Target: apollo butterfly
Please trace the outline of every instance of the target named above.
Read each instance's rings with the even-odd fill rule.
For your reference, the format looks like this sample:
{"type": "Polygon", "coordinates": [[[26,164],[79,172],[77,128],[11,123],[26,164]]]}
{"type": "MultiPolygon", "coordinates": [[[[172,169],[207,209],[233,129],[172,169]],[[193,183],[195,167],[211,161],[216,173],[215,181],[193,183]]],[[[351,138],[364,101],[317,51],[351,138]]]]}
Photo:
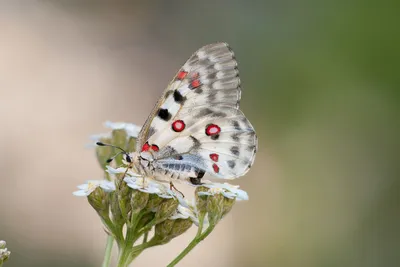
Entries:
{"type": "Polygon", "coordinates": [[[216,43],[202,47],[189,58],[173,79],[155,106],[140,132],[137,140],[136,151],[129,159],[140,175],[160,180],[172,181],[176,180],[186,180],[194,184],[201,184],[201,180],[206,173],[216,178],[233,179],[244,175],[250,168],[254,161],[257,148],[257,137],[252,125],[239,109],[239,101],[241,97],[241,92],[239,74],[234,54],[227,43],[216,43]]]}

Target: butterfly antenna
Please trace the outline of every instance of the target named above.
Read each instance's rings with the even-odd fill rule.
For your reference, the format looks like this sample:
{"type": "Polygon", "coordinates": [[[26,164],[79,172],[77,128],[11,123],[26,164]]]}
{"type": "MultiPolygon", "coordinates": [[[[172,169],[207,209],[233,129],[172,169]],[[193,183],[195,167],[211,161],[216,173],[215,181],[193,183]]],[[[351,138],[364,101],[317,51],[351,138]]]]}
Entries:
{"type": "Polygon", "coordinates": [[[100,142],[96,142],[96,145],[100,146],[104,146],[111,147],[121,150],[121,151],[112,157],[107,160],[106,162],[109,163],[115,159],[118,155],[123,154],[126,156],[126,161],[130,163],[132,162],[131,158],[128,153],[123,149],[121,147],[109,144],[107,144],[100,142]]]}

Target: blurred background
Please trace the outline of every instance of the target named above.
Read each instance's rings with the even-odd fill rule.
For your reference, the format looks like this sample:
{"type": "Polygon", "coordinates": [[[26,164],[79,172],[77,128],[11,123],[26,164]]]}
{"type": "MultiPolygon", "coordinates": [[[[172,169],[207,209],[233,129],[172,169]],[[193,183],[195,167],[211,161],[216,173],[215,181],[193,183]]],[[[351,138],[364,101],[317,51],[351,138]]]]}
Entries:
{"type": "MultiPolygon", "coordinates": [[[[12,254],[5,266],[101,266],[106,237],[99,219],[85,199],[72,196],[76,186],[88,179],[100,179],[102,174],[92,150],[85,148],[91,134],[105,132],[101,124],[107,120],[142,124],[171,78],[190,55],[203,45],[217,41],[227,41],[236,52],[243,85],[241,108],[256,128],[260,145],[254,166],[250,172],[237,182],[249,193],[250,201],[237,204],[211,235],[181,262],[179,266],[400,266],[400,248],[399,109],[400,83],[399,66],[400,58],[399,5],[394,1],[373,6],[363,1],[324,2],[314,1],[197,1],[126,1],[0,1],[0,239],[5,239],[12,254]]],[[[183,249],[196,233],[194,228],[167,245],[146,250],[135,262],[135,266],[165,266],[183,249]]]]}

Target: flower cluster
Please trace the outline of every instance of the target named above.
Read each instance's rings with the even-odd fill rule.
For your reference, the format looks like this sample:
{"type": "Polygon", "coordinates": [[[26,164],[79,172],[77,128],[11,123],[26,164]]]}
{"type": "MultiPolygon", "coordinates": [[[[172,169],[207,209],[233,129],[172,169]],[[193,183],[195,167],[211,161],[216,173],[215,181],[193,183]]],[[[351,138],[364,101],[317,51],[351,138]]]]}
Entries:
{"type": "Polygon", "coordinates": [[[96,152],[97,158],[104,171],[104,180],[90,180],[83,184],[78,186],[79,190],[72,193],[77,196],[85,196],[90,204],[96,211],[101,219],[108,233],[117,242],[119,250],[118,266],[126,266],[131,262],[144,250],[151,247],[165,244],[188,230],[194,223],[198,228],[197,234],[190,245],[190,249],[182,252],[170,266],[174,265],[194,247],[198,243],[202,240],[213,230],[215,226],[231,209],[236,200],[248,200],[247,193],[235,186],[227,184],[207,183],[196,187],[194,199],[190,202],[179,193],[162,183],[147,177],[143,177],[129,169],[129,162],[126,162],[115,146],[121,147],[129,153],[134,151],[136,137],[140,128],[132,124],[107,122],[106,126],[113,130],[110,134],[97,135],[92,137],[92,141],[113,145],[97,147],[96,152]]]}
{"type": "Polygon", "coordinates": [[[0,266],[2,266],[4,262],[6,262],[10,256],[11,252],[6,248],[6,242],[2,240],[0,240],[0,266]]]}

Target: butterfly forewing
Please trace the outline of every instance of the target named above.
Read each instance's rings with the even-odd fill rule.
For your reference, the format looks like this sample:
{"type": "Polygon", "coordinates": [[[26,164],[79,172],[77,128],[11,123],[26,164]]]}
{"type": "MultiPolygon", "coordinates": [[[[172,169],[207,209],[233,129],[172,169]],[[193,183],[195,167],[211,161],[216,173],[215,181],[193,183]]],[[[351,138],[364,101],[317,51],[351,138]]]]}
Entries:
{"type": "Polygon", "coordinates": [[[206,172],[216,177],[228,179],[239,177],[248,171],[254,159],[257,146],[257,139],[253,128],[242,112],[238,109],[241,92],[239,74],[236,61],[233,52],[226,43],[216,43],[203,47],[193,54],[178,72],[165,91],[162,97],[157,103],[141,131],[137,143],[137,151],[145,151],[150,147],[154,148],[155,163],[161,173],[165,167],[166,172],[175,170],[180,173],[180,178],[184,177],[186,172],[188,178],[192,175],[206,172]]]}

